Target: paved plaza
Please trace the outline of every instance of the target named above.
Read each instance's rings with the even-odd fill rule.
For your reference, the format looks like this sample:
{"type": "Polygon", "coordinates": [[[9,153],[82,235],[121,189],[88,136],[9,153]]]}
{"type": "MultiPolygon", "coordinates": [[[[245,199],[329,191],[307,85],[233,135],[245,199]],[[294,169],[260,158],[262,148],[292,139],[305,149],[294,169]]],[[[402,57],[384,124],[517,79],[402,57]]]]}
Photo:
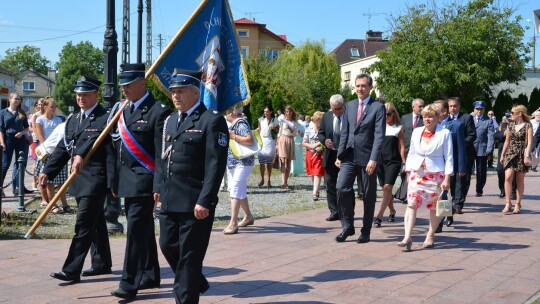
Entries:
{"type": "MultiPolygon", "coordinates": [[[[372,228],[371,243],[359,244],[355,242],[359,232],[344,243],[335,243],[334,238],[341,230],[337,222],[326,222],[327,210],[321,209],[256,220],[255,225],[240,230],[240,234],[227,236],[222,233],[223,227],[214,227],[205,263],[204,272],[211,284],[210,290],[201,297],[201,303],[455,303],[524,303],[535,296],[540,289],[540,174],[532,172],[526,176],[526,194],[522,203],[523,212],[519,215],[502,215],[504,200],[498,197],[496,175],[489,175],[483,198],[470,196],[463,215],[456,215],[454,225],[435,237],[436,248],[423,250],[421,246],[427,229],[428,210],[420,210],[413,238],[413,252],[405,253],[394,244],[402,238],[404,205],[397,203],[398,216],[395,223],[383,222],[383,228],[372,228]]],[[[50,278],[49,273],[60,270],[68,251],[70,240],[0,240],[0,303],[117,303],[118,299],[110,295],[110,291],[117,288],[123,263],[125,238],[111,239],[113,259],[113,274],[82,279],[81,283],[72,285],[50,278]]],[[[160,253],[162,280],[161,288],[141,291],[136,300],[150,303],[172,303],[173,274],[160,253]]],[[[361,201],[358,200],[356,224],[361,225],[361,201]]]]}

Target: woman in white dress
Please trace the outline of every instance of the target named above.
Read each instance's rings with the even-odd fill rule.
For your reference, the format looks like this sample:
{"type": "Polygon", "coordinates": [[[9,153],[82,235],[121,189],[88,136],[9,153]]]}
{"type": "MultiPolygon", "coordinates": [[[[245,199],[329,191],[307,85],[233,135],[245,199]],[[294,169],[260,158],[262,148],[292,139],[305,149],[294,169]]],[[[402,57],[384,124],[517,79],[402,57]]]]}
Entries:
{"type": "Polygon", "coordinates": [[[274,110],[270,104],[267,104],[264,109],[263,116],[258,121],[258,130],[262,139],[262,148],[258,153],[258,157],[260,168],[261,179],[258,185],[261,188],[264,184],[264,180],[265,172],[267,175],[267,187],[271,188],[271,181],[270,181],[273,162],[276,156],[276,141],[279,125],[273,114],[274,110]]]}

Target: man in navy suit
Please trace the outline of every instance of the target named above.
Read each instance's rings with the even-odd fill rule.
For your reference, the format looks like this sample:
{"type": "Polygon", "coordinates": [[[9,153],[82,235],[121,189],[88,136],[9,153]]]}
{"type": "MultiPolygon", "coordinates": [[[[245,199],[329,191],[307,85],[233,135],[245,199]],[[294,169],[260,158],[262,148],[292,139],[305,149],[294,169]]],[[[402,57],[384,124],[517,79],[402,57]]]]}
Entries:
{"type": "MultiPolygon", "coordinates": [[[[438,105],[440,110],[440,115],[438,119],[440,125],[449,130],[451,134],[453,146],[454,173],[451,177],[450,182],[450,192],[453,198],[456,196],[456,181],[461,177],[465,175],[467,171],[466,162],[467,164],[467,159],[465,137],[465,130],[460,120],[450,120],[448,102],[444,100],[438,100],[433,103],[438,105]]],[[[447,226],[451,226],[453,222],[453,217],[447,217],[447,226]]],[[[442,232],[442,226],[444,219],[442,219],[436,231],[437,232],[442,232]]]]}
{"type": "Polygon", "coordinates": [[[475,164],[476,162],[476,196],[480,198],[483,194],[483,189],[485,185],[487,177],[487,155],[493,152],[495,127],[493,125],[493,120],[484,115],[484,110],[486,106],[485,102],[481,101],[476,101],[473,103],[474,109],[474,118],[477,137],[474,142],[474,146],[476,153],[475,164]]]}
{"type": "Polygon", "coordinates": [[[324,144],[326,148],[323,153],[323,160],[322,164],[325,169],[325,177],[328,207],[330,211],[330,216],[325,219],[328,221],[337,221],[339,217],[337,205],[336,184],[338,176],[339,170],[335,165],[337,153],[337,149],[339,145],[341,125],[342,123],[344,111],[344,101],[342,96],[338,94],[331,96],[330,103],[331,111],[326,112],[323,116],[318,134],[319,141],[324,144]]]}
{"type": "Polygon", "coordinates": [[[373,86],[373,79],[367,74],[359,74],[355,80],[355,87],[358,99],[347,102],[345,110],[336,162],[336,167],[340,168],[336,187],[338,200],[338,208],[343,231],[334,239],[338,242],[344,242],[347,237],[355,234],[354,221],[354,215],[355,199],[353,185],[356,178],[360,178],[364,192],[364,207],[363,226],[357,243],[366,243],[370,241],[370,232],[373,220],[376,197],[376,170],[381,161],[381,153],[385,132],[385,108],[383,104],[369,97],[373,86]]]}
{"type": "Polygon", "coordinates": [[[448,99],[450,119],[461,121],[465,129],[465,137],[466,153],[472,157],[467,157],[466,166],[466,174],[456,179],[456,190],[455,195],[453,198],[453,204],[458,214],[462,214],[462,211],[470,185],[472,173],[472,168],[475,160],[472,156],[476,154],[474,147],[474,142],[476,139],[476,130],[473,117],[469,114],[460,112],[460,101],[459,97],[452,97],[448,99]]]}

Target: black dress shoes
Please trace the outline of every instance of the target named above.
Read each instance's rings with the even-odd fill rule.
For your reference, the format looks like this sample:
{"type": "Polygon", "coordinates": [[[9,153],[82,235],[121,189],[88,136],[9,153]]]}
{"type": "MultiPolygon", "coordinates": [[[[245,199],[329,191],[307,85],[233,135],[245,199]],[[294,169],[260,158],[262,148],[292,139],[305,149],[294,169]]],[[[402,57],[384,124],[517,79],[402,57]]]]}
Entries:
{"type": "Polygon", "coordinates": [[[499,195],[499,198],[504,198],[505,196],[505,192],[503,191],[501,191],[499,195]]]}
{"type": "Polygon", "coordinates": [[[130,292],[127,291],[121,288],[118,288],[118,289],[111,291],[111,295],[115,296],[116,297],[128,300],[134,299],[136,297],[136,293],[130,292]]]}
{"type": "Polygon", "coordinates": [[[339,220],[339,215],[335,214],[331,214],[330,216],[326,218],[326,221],[335,221],[339,220]]]}
{"type": "Polygon", "coordinates": [[[66,273],[63,271],[59,271],[61,272],[54,272],[50,274],[50,276],[56,279],[63,281],[76,283],[80,282],[80,276],[77,276],[66,273]]]}
{"type": "Polygon", "coordinates": [[[94,276],[107,274],[111,274],[112,272],[110,268],[104,268],[100,269],[96,268],[92,268],[82,271],[81,276],[85,277],[90,276],[94,276]]]}
{"type": "Polygon", "coordinates": [[[462,208],[458,207],[454,208],[456,209],[456,213],[459,214],[463,214],[462,208]]]}
{"type": "Polygon", "coordinates": [[[210,288],[209,283],[205,277],[203,276],[199,285],[199,290],[200,294],[203,294],[210,288]]]}
{"type": "Polygon", "coordinates": [[[351,236],[355,234],[355,232],[354,231],[350,231],[344,230],[335,238],[336,242],[344,242],[348,236],[351,236]]]}
{"type": "Polygon", "coordinates": [[[481,197],[484,195],[481,193],[476,193],[476,197],[481,197]]]}
{"type": "Polygon", "coordinates": [[[370,240],[370,236],[362,234],[361,234],[357,241],[357,243],[368,243],[370,240]]]}
{"type": "Polygon", "coordinates": [[[139,290],[143,290],[150,289],[158,288],[160,287],[160,283],[150,282],[144,282],[139,285],[139,290]]]}
{"type": "Polygon", "coordinates": [[[453,216],[448,216],[447,219],[446,226],[449,227],[453,224],[454,221],[453,216]]]}

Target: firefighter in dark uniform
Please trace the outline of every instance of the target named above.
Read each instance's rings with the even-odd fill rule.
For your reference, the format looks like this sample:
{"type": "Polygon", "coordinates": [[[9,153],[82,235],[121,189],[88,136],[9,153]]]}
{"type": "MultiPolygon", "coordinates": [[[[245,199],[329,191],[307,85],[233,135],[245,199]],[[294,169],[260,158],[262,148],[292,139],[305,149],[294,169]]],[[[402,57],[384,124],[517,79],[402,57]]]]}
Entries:
{"type": "MultiPolygon", "coordinates": [[[[127,104],[116,126],[116,134],[113,138],[118,157],[113,188],[114,195],[124,198],[125,213],[127,220],[127,237],[123,273],[118,289],[111,292],[114,296],[125,299],[134,299],[138,290],[156,288],[160,287],[160,269],[158,261],[153,214],[154,206],[154,201],[153,197],[157,187],[154,181],[154,174],[159,174],[162,167],[161,152],[163,124],[166,117],[173,111],[154,99],[153,95],[147,91],[146,85],[144,64],[124,64],[119,75],[119,83],[127,104]]],[[[120,103],[116,103],[111,115],[117,110],[120,103]]]]}
{"type": "Polygon", "coordinates": [[[40,184],[45,185],[48,179],[53,180],[68,162],[72,158],[71,172],[77,174],[70,186],[69,193],[75,196],[77,204],[77,215],[75,225],[75,235],[72,240],[68,255],[60,272],[51,273],[51,277],[64,281],[79,282],[84,261],[89,249],[91,249],[91,268],[82,272],[83,277],[111,273],[112,260],[104,212],[104,205],[105,197],[112,184],[115,158],[110,136],[106,138],[92,156],[83,165],[83,160],[91,149],[94,143],[106,126],[108,115],[107,110],[98,104],[98,89],[101,82],[90,77],[80,77],[75,83],[76,101],[81,110],[78,114],[71,115],[66,122],[64,136],[48,159],[43,171],[39,177],[40,184]]]}
{"type": "Polygon", "coordinates": [[[211,233],[220,184],[225,172],[228,146],[228,129],[224,117],[207,108],[200,100],[199,81],[199,72],[175,69],[169,86],[174,104],[178,111],[167,117],[163,134],[163,153],[162,157],[165,162],[162,174],[155,177],[160,183],[158,195],[154,199],[161,201],[160,226],[160,246],[162,252],[175,274],[173,293],[177,303],[198,303],[200,293],[204,293],[209,287],[208,282],[202,273],[202,268],[211,233]]]}

